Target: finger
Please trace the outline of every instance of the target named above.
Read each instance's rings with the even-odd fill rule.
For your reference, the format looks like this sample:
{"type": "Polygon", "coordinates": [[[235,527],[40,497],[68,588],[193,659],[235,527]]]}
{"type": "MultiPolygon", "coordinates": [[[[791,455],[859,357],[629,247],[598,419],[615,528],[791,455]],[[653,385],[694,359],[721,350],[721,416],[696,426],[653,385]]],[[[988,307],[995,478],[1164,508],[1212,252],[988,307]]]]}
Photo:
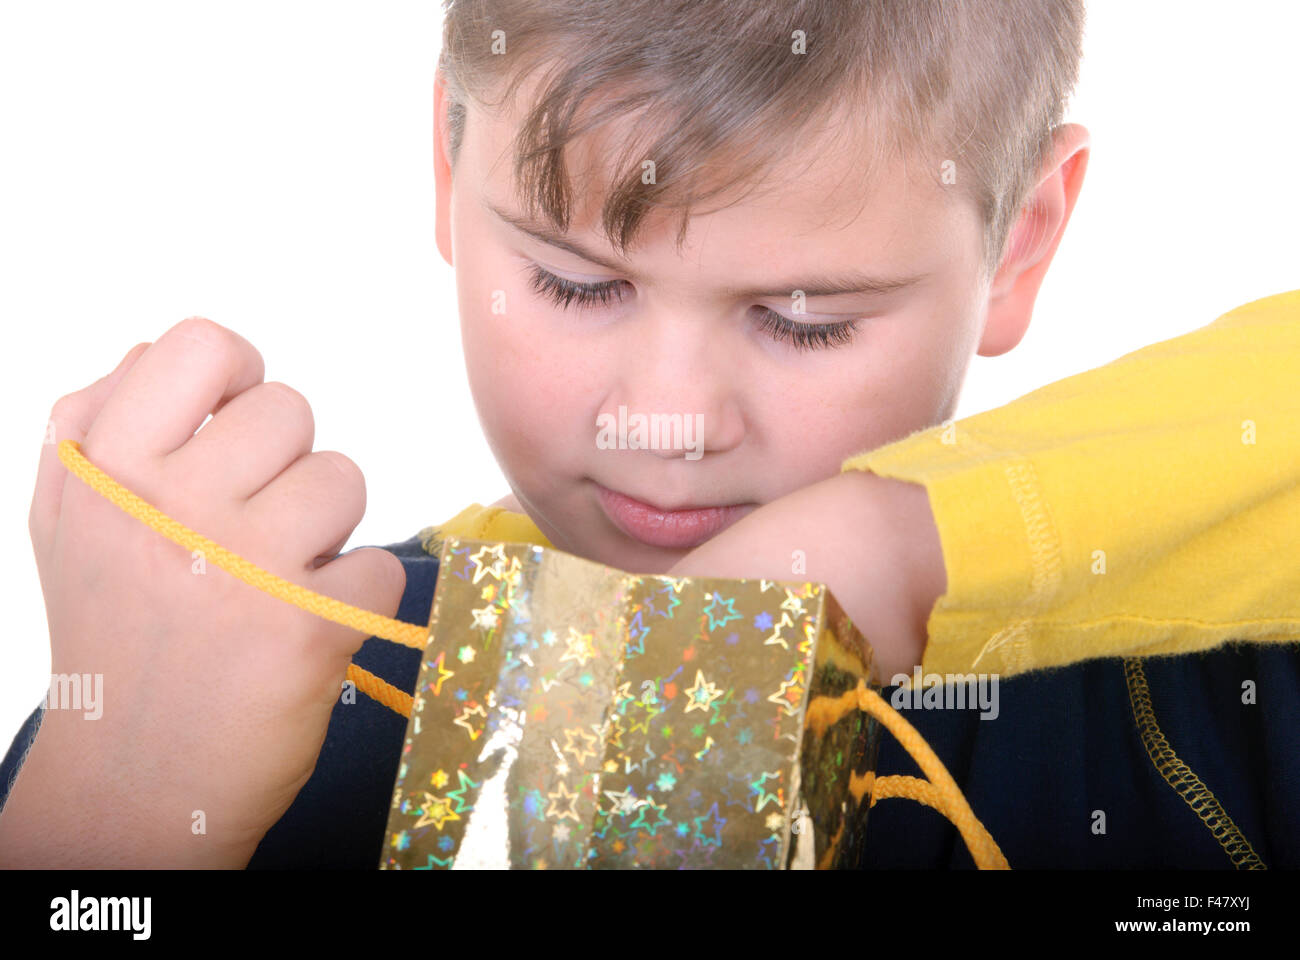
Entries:
{"type": "Polygon", "coordinates": [[[258,532],[265,542],[278,544],[282,555],[291,556],[305,568],[311,569],[313,560],[344,543],[364,516],[366,499],[364,478],[358,466],[343,454],[333,451],[320,451],[303,456],[245,503],[243,526],[258,532]]]}
{"type": "Polygon", "coordinates": [[[186,476],[198,498],[208,500],[218,498],[246,501],[298,461],[311,453],[314,440],[314,420],[310,406],[302,394],[278,380],[257,384],[233,398],[187,443],[169,457],[169,470],[173,462],[180,475],[186,476]]]}
{"type": "MultiPolygon", "coordinates": [[[[390,618],[395,617],[406,585],[405,568],[397,556],[379,547],[364,547],[347,553],[328,562],[311,575],[310,589],[350,605],[390,618]]],[[[360,648],[370,634],[336,624],[341,648],[350,655],[360,648]]]]}
{"type": "MultiPolygon", "coordinates": [[[[261,355],[249,341],[230,330],[202,317],[191,317],[171,327],[140,358],[103,405],[103,410],[87,432],[87,457],[93,449],[111,463],[135,467],[165,457],[189,441],[209,414],[263,379],[264,365],[261,355]]],[[[100,467],[113,475],[107,462],[100,467]]]]}
{"type": "MultiPolygon", "coordinates": [[[[47,545],[51,543],[61,507],[64,484],[70,477],[69,471],[58,457],[58,446],[65,438],[81,444],[85,439],[86,433],[99,414],[106,400],[124,376],[152,344],[145,342],[133,347],[112,372],[83,389],[59,399],[51,412],[38,465],[34,494],[29,513],[29,532],[39,557],[43,557],[47,545]]],[[[72,477],[72,482],[82,482],[72,477]]]]}

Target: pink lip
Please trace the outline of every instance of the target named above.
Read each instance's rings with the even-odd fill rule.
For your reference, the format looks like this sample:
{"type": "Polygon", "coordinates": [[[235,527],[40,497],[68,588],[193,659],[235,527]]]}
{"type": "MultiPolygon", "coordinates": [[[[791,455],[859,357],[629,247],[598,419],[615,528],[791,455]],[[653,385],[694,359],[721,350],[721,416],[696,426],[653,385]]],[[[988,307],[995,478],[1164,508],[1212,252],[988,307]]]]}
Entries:
{"type": "Polygon", "coordinates": [[[686,509],[666,510],[606,488],[597,483],[596,488],[601,505],[611,522],[631,538],[652,546],[676,549],[690,549],[708,540],[754,509],[755,504],[742,504],[686,509]]]}

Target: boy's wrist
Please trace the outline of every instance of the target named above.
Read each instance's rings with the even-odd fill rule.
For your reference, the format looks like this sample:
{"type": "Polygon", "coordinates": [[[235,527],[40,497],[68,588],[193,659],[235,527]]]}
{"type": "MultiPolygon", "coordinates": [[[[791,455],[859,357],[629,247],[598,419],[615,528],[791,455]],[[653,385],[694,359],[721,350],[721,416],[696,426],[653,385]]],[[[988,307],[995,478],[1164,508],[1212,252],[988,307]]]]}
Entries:
{"type": "Polygon", "coordinates": [[[872,646],[877,677],[887,685],[895,674],[908,674],[921,663],[927,646],[929,615],[947,587],[941,546],[925,486],[860,470],[846,471],[825,482],[834,493],[828,515],[834,527],[827,533],[835,547],[832,557],[836,565],[817,578],[828,585],[872,646]]]}
{"type": "Polygon", "coordinates": [[[146,772],[107,768],[84,726],[98,721],[58,716],[47,711],[0,815],[0,868],[84,868],[141,869],[166,868],[245,868],[261,838],[222,838],[195,831],[190,802],[165,785],[150,781],[146,772]]]}

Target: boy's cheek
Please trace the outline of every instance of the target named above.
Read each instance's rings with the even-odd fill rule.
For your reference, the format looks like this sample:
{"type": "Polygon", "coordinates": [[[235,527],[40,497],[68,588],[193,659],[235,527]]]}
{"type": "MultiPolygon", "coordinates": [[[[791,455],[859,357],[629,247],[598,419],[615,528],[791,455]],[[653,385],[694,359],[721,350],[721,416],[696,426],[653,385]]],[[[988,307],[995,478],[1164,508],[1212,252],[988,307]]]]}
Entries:
{"type": "Polygon", "coordinates": [[[583,423],[564,390],[563,381],[555,372],[543,369],[534,358],[524,359],[504,349],[498,356],[490,350],[481,363],[471,364],[470,383],[475,407],[488,442],[496,458],[507,471],[542,478],[553,470],[557,462],[574,462],[574,455],[584,444],[583,423]]]}

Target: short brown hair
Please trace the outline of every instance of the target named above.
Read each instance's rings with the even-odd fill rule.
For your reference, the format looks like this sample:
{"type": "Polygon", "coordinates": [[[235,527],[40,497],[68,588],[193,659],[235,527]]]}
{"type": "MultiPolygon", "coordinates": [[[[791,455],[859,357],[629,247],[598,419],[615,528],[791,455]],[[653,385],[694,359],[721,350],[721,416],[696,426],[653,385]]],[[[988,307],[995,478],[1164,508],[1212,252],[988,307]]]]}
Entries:
{"type": "Polygon", "coordinates": [[[514,142],[514,179],[529,212],[568,230],[574,196],[564,158],[566,144],[614,118],[636,113],[642,135],[627,143],[611,169],[626,172],[607,188],[600,221],[613,248],[626,251],[650,207],[681,208],[680,245],[692,205],[743,183],[754,183],[773,162],[799,152],[799,137],[818,128],[859,138],[866,177],[883,158],[905,159],[939,182],[941,163],[951,159],[957,188],[978,207],[986,229],[983,259],[986,278],[1000,263],[1007,237],[1048,158],[1078,73],[1085,15],[1083,0],[444,0],[443,44],[438,65],[448,88],[450,153],[453,165],[463,137],[467,98],[496,105],[514,96],[520,83],[537,68],[547,68],[514,142]],[[654,183],[642,183],[642,161],[655,160],[654,183]],[[849,121],[836,131],[831,116],[849,121]],[[806,52],[795,52],[801,35],[806,52]]]}

